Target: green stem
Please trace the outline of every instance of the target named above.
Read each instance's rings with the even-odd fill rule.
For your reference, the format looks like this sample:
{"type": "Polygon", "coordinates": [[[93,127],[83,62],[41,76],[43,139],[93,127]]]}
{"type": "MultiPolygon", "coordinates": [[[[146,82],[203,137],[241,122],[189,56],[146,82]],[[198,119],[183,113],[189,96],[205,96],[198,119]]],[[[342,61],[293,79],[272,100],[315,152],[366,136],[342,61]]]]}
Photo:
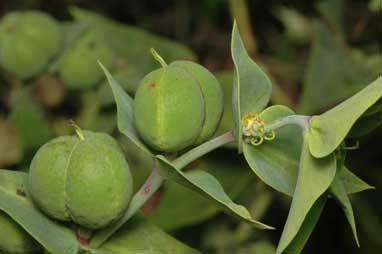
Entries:
{"type": "Polygon", "coordinates": [[[76,124],[74,120],[69,120],[69,126],[73,127],[77,135],[80,139],[80,140],[84,141],[85,139],[84,135],[83,134],[82,129],[76,124]]]}
{"type": "Polygon", "coordinates": [[[265,132],[270,132],[278,129],[285,126],[290,125],[294,125],[299,126],[304,132],[309,126],[309,121],[311,118],[311,116],[299,115],[291,115],[280,119],[268,125],[265,125],[265,132]]]}
{"type": "Polygon", "coordinates": [[[178,168],[181,169],[183,168],[193,161],[201,157],[211,151],[221,146],[234,141],[235,139],[233,132],[234,131],[230,131],[226,133],[213,139],[189,151],[173,161],[173,165],[178,168]]]}
{"type": "Polygon", "coordinates": [[[158,53],[154,48],[151,48],[150,51],[155,60],[156,60],[160,63],[162,67],[166,67],[167,65],[167,63],[165,61],[158,53]]]}
{"type": "MultiPolygon", "coordinates": [[[[100,232],[95,234],[91,241],[90,245],[92,248],[96,248],[100,246],[114,233],[135,214],[156,192],[160,188],[163,183],[165,179],[160,174],[158,168],[158,164],[159,163],[155,162],[155,166],[150,175],[137,193],[133,197],[127,210],[123,217],[115,223],[104,229],[100,232]]],[[[232,130],[228,132],[209,141],[193,149],[174,160],[173,164],[180,169],[183,168],[193,161],[210,152],[220,147],[225,144],[229,143],[235,140],[232,130]]]]}

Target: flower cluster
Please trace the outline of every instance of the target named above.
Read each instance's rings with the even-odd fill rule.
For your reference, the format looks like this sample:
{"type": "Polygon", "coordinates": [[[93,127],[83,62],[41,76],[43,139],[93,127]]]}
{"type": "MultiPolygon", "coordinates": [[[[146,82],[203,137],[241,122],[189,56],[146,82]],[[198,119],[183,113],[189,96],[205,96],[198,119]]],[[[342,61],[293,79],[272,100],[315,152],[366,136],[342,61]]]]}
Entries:
{"type": "Polygon", "coordinates": [[[269,132],[268,133],[265,129],[265,123],[260,117],[258,113],[255,114],[251,112],[245,114],[242,120],[242,130],[243,138],[246,143],[249,143],[255,146],[261,145],[262,144],[264,140],[273,140],[275,137],[275,133],[273,130],[269,132]]]}

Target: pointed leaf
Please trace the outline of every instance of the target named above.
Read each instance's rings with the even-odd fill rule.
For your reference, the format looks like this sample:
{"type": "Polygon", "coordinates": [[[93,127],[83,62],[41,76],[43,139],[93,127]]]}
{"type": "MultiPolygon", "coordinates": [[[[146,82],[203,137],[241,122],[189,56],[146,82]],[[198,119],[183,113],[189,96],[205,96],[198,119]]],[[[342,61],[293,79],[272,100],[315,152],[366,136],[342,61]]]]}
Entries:
{"type": "Polygon", "coordinates": [[[297,234],[290,244],[288,246],[282,253],[284,254],[295,253],[301,253],[305,245],[313,231],[313,230],[317,223],[321,215],[323,209],[326,203],[327,197],[325,194],[318,199],[310,210],[297,234]]]}
{"type": "Polygon", "coordinates": [[[360,118],[354,125],[351,129],[348,135],[348,137],[353,138],[355,138],[363,136],[375,130],[380,126],[382,125],[382,110],[378,112],[365,117],[360,118]]]}
{"type": "Polygon", "coordinates": [[[92,250],[92,254],[183,254],[187,253],[192,254],[198,254],[199,252],[178,241],[158,228],[148,223],[143,219],[138,216],[136,216],[126,224],[99,249],[92,250]]]}
{"type": "Polygon", "coordinates": [[[118,128],[120,132],[130,139],[133,143],[139,147],[142,152],[150,154],[152,153],[149,150],[141,141],[138,134],[135,129],[134,124],[133,103],[133,99],[127,94],[113,77],[107,69],[100,63],[99,63],[105,74],[112,90],[117,107],[117,114],[118,128]]]}
{"type": "Polygon", "coordinates": [[[134,66],[140,73],[142,79],[145,74],[157,68],[158,64],[152,57],[149,51],[150,48],[154,48],[161,53],[161,56],[169,62],[180,59],[195,60],[196,58],[191,49],[182,44],[157,35],[137,27],[128,25],[124,23],[120,23],[101,15],[97,13],[75,7],[70,9],[70,11],[76,21],[84,22],[89,25],[90,29],[102,40],[129,66],[134,66]]]}
{"type": "Polygon", "coordinates": [[[231,47],[231,52],[235,68],[232,104],[233,102],[233,114],[235,122],[236,136],[239,137],[239,151],[240,153],[242,148],[241,131],[241,120],[244,115],[249,112],[257,113],[264,109],[269,102],[272,90],[272,85],[270,80],[266,74],[261,69],[249,56],[245,48],[238,29],[236,22],[233,24],[231,47]]]}
{"type": "Polygon", "coordinates": [[[248,210],[243,206],[234,203],[224,191],[224,190],[218,181],[211,175],[204,171],[196,170],[191,171],[187,173],[182,172],[164,157],[160,155],[157,156],[160,167],[160,172],[166,177],[170,180],[174,181],[208,198],[214,202],[218,205],[223,208],[223,210],[236,217],[242,220],[246,221],[256,227],[262,229],[274,229],[269,226],[257,221],[252,218],[248,210]]]}
{"type": "Polygon", "coordinates": [[[319,159],[315,158],[309,153],[308,142],[309,142],[308,135],[305,135],[302,149],[297,182],[289,214],[278,246],[277,253],[279,254],[283,252],[297,235],[307,215],[316,201],[329,187],[335,177],[336,169],[336,163],[335,156],[332,154],[324,158],[319,159]]]}
{"type": "Polygon", "coordinates": [[[357,232],[354,216],[353,209],[350,200],[346,191],[345,185],[341,178],[340,173],[341,172],[337,172],[336,176],[330,187],[329,191],[339,203],[340,204],[349,223],[351,227],[357,246],[359,246],[359,242],[357,232]]]}
{"type": "Polygon", "coordinates": [[[0,170],[0,209],[6,213],[29,233],[34,238],[51,253],[58,254],[77,254],[79,247],[75,234],[69,229],[59,224],[54,222],[44,215],[35,207],[30,199],[29,199],[26,188],[27,180],[27,175],[26,173],[4,170],[0,170]]]}
{"type": "MultiPolygon", "coordinates": [[[[344,47],[345,44],[341,38],[333,36],[333,32],[328,29],[322,22],[316,21],[314,24],[314,35],[312,45],[303,83],[303,90],[300,98],[298,110],[299,113],[310,115],[320,113],[346,99],[358,92],[382,73],[380,67],[375,68],[367,66],[364,59],[357,59],[349,48],[344,47]]],[[[367,56],[366,60],[370,59],[367,56]]]]}
{"type": "Polygon", "coordinates": [[[313,156],[319,158],[325,157],[334,151],[341,143],[347,135],[354,124],[361,115],[378,100],[382,97],[382,76],[381,76],[358,93],[353,96],[332,109],[326,112],[321,115],[312,117],[308,133],[309,137],[309,149],[313,156]]]}
{"type": "Polygon", "coordinates": [[[40,104],[33,98],[29,92],[29,89],[22,89],[16,96],[16,98],[12,106],[12,110],[10,116],[10,118],[13,122],[17,130],[21,143],[22,147],[26,150],[32,150],[36,149],[42,145],[50,139],[52,135],[49,124],[44,111],[40,104]]]}
{"type": "MultiPolygon", "coordinates": [[[[249,165],[257,176],[264,182],[276,190],[293,197],[293,195],[297,179],[302,143],[302,131],[298,127],[289,125],[275,130],[276,138],[270,141],[266,141],[259,146],[255,146],[244,143],[243,148],[244,155],[249,165]]],[[[260,115],[261,119],[264,120],[265,124],[272,123],[280,118],[295,114],[290,109],[284,106],[275,105],[265,109],[260,115]]]]}
{"type": "MultiPolygon", "coordinates": [[[[175,182],[168,182],[161,198],[160,203],[148,220],[166,231],[172,231],[187,226],[196,224],[206,220],[217,214],[221,209],[203,196],[175,182]],[[197,210],[197,213],[189,213],[193,210],[197,210]],[[175,216],[178,219],[174,220],[175,216]],[[175,207],[173,204],[177,204],[175,207]]],[[[193,163],[192,170],[205,170],[206,172],[213,173],[229,196],[234,199],[251,183],[253,179],[247,165],[244,160],[231,151],[221,150],[204,156],[193,163]]]]}
{"type": "Polygon", "coordinates": [[[368,184],[350,171],[350,170],[345,167],[340,171],[340,176],[341,180],[344,184],[345,189],[348,194],[352,194],[364,191],[370,189],[374,189],[376,188],[368,184]]]}

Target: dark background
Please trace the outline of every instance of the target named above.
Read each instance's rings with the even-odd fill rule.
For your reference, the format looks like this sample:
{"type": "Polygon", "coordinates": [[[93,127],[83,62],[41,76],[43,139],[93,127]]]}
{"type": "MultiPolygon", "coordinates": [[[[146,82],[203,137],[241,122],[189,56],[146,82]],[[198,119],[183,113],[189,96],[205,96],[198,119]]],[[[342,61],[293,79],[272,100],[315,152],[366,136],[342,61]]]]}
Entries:
{"type": "MultiPolygon", "coordinates": [[[[324,16],[317,6],[323,1],[303,1],[247,0],[251,35],[257,46],[248,49],[255,60],[265,66],[268,72],[278,85],[281,95],[275,95],[272,104],[284,103],[301,113],[316,114],[322,112],[355,92],[349,88],[349,93],[343,94],[348,87],[345,81],[342,88],[334,81],[324,79],[323,83],[318,82],[320,94],[309,97],[307,87],[312,86],[307,80],[308,66],[312,65],[312,47],[315,36],[311,26],[312,20],[318,20],[328,27],[333,37],[341,37],[341,48],[346,50],[346,57],[354,59],[344,63],[337,73],[341,76],[349,63],[349,70],[354,61],[368,70],[376,77],[382,73],[382,10],[369,7],[371,1],[348,0],[340,1],[332,1],[329,9],[333,11],[333,16],[324,16]],[[298,39],[288,35],[288,27],[277,11],[280,5],[294,10],[306,20],[307,30],[297,35],[298,39]],[[299,106],[304,95],[310,104],[319,106],[307,109],[299,106]],[[322,102],[326,97],[339,94],[337,99],[327,104],[322,102]],[[362,60],[355,57],[351,49],[357,49],[362,55],[362,60]],[[330,17],[340,20],[340,33],[330,17]],[[365,62],[371,58],[375,59],[374,63],[365,62]],[[340,2],[340,8],[336,8],[340,2]]],[[[0,17],[13,10],[39,9],[48,13],[60,20],[72,20],[68,8],[74,5],[99,13],[117,21],[132,25],[181,43],[191,48],[201,63],[216,73],[232,71],[232,62],[230,54],[230,35],[234,13],[229,1],[221,0],[190,1],[182,0],[176,1],[104,0],[70,0],[64,1],[44,0],[0,0],[0,17]]],[[[382,252],[382,127],[377,127],[374,132],[359,139],[360,149],[348,152],[347,166],[354,172],[377,189],[352,196],[362,249],[356,248],[351,231],[340,207],[333,200],[329,201],[318,224],[303,253],[360,253],[376,254],[382,252]]],[[[237,240],[229,235],[240,232],[238,223],[223,214],[217,214],[210,218],[170,230],[172,234],[193,247],[215,253],[245,253],[251,242],[258,242],[276,245],[286,218],[290,200],[267,187],[261,185],[258,180],[254,178],[248,186],[236,199],[251,203],[251,190],[260,186],[272,195],[272,201],[267,204],[263,216],[263,220],[277,226],[278,230],[271,232],[261,232],[244,229],[245,239],[237,240]],[[215,237],[216,242],[205,244],[207,237],[215,237]],[[215,227],[219,233],[212,232],[215,227]]],[[[43,107],[48,121],[59,116],[66,118],[76,115],[85,104],[76,102],[81,93],[76,91],[69,100],[67,93],[64,100],[53,108],[43,107]]],[[[0,117],[6,119],[13,109],[6,104],[11,94],[6,78],[1,84],[0,117]]],[[[1,166],[13,169],[26,169],[34,150],[23,152],[19,160],[1,166]]],[[[158,198],[145,208],[145,214],[151,214],[160,201],[161,194],[157,194],[158,198]]],[[[215,157],[226,158],[225,152],[231,154],[223,149],[214,153],[215,157]]],[[[327,71],[323,65],[320,72],[323,77],[327,71]]],[[[197,213],[199,208],[189,209],[189,213],[197,213]]],[[[236,19],[241,20],[244,16],[238,15],[236,19]]],[[[247,43],[250,38],[243,37],[247,43]]],[[[178,216],[188,216],[184,213],[178,216]]],[[[355,139],[348,142],[354,143],[355,139]]]]}

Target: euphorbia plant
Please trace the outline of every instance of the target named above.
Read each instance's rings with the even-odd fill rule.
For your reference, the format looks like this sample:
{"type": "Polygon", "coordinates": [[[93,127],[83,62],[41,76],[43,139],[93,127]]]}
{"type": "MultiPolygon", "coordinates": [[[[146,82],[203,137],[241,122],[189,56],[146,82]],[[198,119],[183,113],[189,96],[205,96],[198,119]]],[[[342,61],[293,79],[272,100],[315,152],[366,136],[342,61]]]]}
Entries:
{"type": "MultiPolygon", "coordinates": [[[[344,142],[348,135],[356,135],[360,125],[364,134],[367,130],[363,117],[380,112],[382,108],[373,106],[382,98],[382,76],[364,89],[346,101],[318,116],[297,115],[290,109],[281,105],[268,106],[272,87],[270,79],[248,56],[235,23],[232,34],[232,55],[235,66],[235,76],[232,102],[235,128],[220,136],[210,138],[216,130],[222,111],[222,92],[214,76],[201,66],[191,62],[176,62],[168,64],[153,50],[154,57],[160,61],[163,67],[147,75],[140,84],[134,101],[121,87],[105,67],[101,65],[107,77],[117,105],[118,128],[153,165],[151,174],[144,184],[130,200],[128,167],[121,156],[114,141],[108,136],[77,130],[78,137],[62,137],[50,142],[38,152],[32,164],[28,186],[25,181],[26,174],[1,170],[0,177],[0,208],[13,219],[50,253],[57,254],[86,252],[95,253],[139,253],[131,247],[131,235],[141,232],[137,227],[125,232],[121,229],[129,220],[132,226],[137,218],[136,213],[166,180],[176,182],[208,198],[229,214],[260,229],[274,229],[272,227],[253,219],[246,208],[232,201],[215,178],[206,172],[197,170],[182,172],[184,167],[207,153],[228,143],[236,142],[239,154],[243,153],[248,164],[256,175],[269,186],[293,198],[287,221],[278,246],[277,253],[300,253],[313,229],[328,198],[333,197],[340,203],[358,241],[352,208],[348,195],[371,188],[344,166],[348,145],[344,142]],[[61,213],[76,223],[76,234],[66,225],[57,223],[39,211],[29,200],[30,193],[37,204],[49,217],[61,213]],[[110,180],[119,191],[115,199],[110,197],[110,205],[117,201],[122,212],[104,207],[109,195],[107,187],[110,180]],[[99,196],[93,197],[92,190],[99,191],[93,176],[102,175],[108,162],[110,173],[100,187],[106,187],[99,196]],[[97,175],[87,174],[87,167],[99,160],[102,167],[97,169],[97,175]],[[47,177],[46,168],[57,170],[64,178],[47,177]],[[47,190],[43,189],[55,179],[64,185],[53,185],[47,190]],[[46,149],[53,149],[55,160],[48,155],[44,155],[46,149]],[[61,196],[56,202],[50,199],[60,192],[61,196]],[[119,234],[126,234],[127,238],[118,239],[119,234]],[[47,198],[49,207],[43,205],[47,198]],[[91,233],[83,228],[94,229],[91,233]],[[87,197],[95,202],[89,204],[87,197]],[[100,213],[108,216],[97,217],[100,213]],[[53,148],[59,143],[60,148],[53,148]],[[77,207],[72,206],[73,201],[77,207]]],[[[172,249],[172,253],[193,253],[186,246],[172,249]]],[[[16,250],[3,249],[10,254],[16,250]]]]}

